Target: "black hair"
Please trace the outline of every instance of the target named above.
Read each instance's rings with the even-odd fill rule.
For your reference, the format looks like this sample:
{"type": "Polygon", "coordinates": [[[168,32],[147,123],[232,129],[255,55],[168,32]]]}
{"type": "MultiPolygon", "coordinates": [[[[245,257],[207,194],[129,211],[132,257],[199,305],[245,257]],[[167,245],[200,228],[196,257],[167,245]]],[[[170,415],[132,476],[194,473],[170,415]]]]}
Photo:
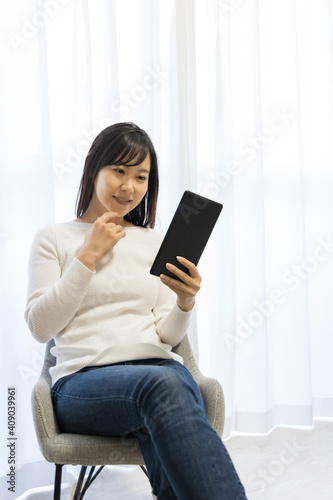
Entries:
{"type": "Polygon", "coordinates": [[[138,226],[154,228],[156,215],[156,209],[159,185],[158,168],[157,156],[153,145],[147,133],[132,122],[123,122],[109,126],[99,133],[93,142],[86,158],[76,203],[76,214],[77,218],[82,218],[87,210],[91,201],[93,195],[95,182],[98,172],[104,167],[108,165],[119,165],[134,166],[142,163],[149,153],[150,159],[150,171],[148,179],[148,188],[146,193],[140,204],[126,215],[124,219],[133,224],[138,226]]]}

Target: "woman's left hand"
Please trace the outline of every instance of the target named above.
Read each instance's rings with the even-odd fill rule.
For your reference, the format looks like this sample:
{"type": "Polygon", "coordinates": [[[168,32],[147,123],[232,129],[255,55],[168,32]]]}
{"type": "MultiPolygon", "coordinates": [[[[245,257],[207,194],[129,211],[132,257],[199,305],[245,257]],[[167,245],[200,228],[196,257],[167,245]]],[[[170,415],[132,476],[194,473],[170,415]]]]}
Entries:
{"type": "Polygon", "coordinates": [[[172,264],[166,264],[167,269],[178,277],[179,277],[181,281],[177,280],[165,275],[160,275],[160,280],[178,295],[177,303],[179,308],[186,312],[190,311],[194,306],[196,293],[200,290],[202,279],[195,265],[188,260],[182,257],[177,257],[177,260],[183,265],[189,269],[190,276],[172,264]]]}

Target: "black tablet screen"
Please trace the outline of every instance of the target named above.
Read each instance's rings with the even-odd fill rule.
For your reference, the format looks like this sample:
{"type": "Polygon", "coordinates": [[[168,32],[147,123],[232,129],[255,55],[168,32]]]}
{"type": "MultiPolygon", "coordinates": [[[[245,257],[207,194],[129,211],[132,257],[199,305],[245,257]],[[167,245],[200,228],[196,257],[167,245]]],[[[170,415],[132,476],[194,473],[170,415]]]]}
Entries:
{"type": "Polygon", "coordinates": [[[192,192],[185,191],[178,206],[164,239],[153,263],[150,273],[157,276],[164,274],[179,280],[175,275],[166,269],[165,264],[168,262],[178,267],[188,274],[188,269],[180,264],[175,256],[182,256],[197,265],[208,240],[223,207],[221,204],[192,192]]]}

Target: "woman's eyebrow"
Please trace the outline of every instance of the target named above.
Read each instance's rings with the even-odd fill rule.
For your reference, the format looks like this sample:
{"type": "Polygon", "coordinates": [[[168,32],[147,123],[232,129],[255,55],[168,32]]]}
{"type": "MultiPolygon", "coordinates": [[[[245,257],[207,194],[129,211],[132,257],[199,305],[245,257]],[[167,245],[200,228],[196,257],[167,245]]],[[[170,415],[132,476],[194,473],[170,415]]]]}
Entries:
{"type": "MultiPolygon", "coordinates": [[[[118,164],[114,165],[114,167],[119,167],[119,166],[127,168],[130,168],[137,165],[116,165],[118,164]]],[[[149,174],[150,172],[150,170],[143,168],[138,171],[140,172],[144,172],[149,174]]]]}

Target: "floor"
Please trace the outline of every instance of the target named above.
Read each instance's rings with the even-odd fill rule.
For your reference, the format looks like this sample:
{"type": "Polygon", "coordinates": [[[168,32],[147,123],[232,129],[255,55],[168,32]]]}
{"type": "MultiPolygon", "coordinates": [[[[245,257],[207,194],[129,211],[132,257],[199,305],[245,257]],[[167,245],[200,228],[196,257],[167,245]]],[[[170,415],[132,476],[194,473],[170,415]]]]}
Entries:
{"type": "MultiPolygon", "coordinates": [[[[238,435],[224,441],[247,492],[248,500],[333,500],[333,420],[316,420],[312,428],[301,428],[277,427],[270,433],[266,435],[238,435]]],[[[86,500],[152,500],[149,483],[139,467],[110,467],[103,470],[101,474],[86,495],[86,500]]],[[[44,487],[41,491],[31,490],[14,500],[52,500],[52,487],[44,487]]],[[[70,480],[72,476],[74,483],[77,470],[74,466],[69,476],[68,483],[63,484],[62,500],[69,500],[72,484],[70,480]]]]}
{"type": "Polygon", "coordinates": [[[333,421],[316,420],[312,428],[298,428],[278,427],[266,436],[243,436],[233,437],[225,442],[226,446],[234,461],[236,468],[245,487],[249,500],[333,500],[333,421]]]}

